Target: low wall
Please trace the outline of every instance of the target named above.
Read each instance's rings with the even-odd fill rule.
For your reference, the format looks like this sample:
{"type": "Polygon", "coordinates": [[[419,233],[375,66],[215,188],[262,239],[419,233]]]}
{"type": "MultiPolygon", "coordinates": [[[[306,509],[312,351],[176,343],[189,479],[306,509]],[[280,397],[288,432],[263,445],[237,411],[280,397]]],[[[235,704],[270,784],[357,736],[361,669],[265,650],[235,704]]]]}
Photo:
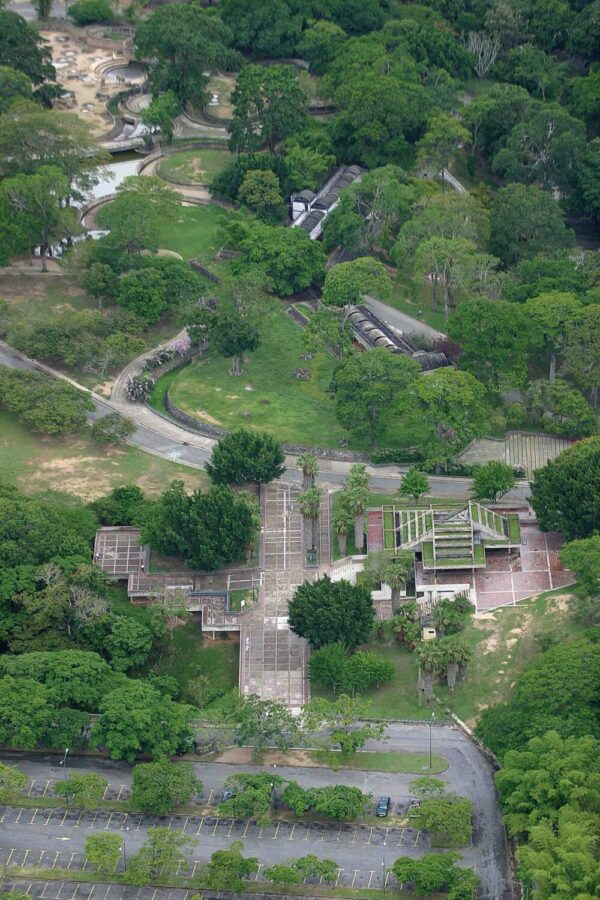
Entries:
{"type": "MultiPolygon", "coordinates": [[[[179,409],[171,400],[167,391],[164,396],[164,404],[169,414],[173,419],[191,430],[212,438],[218,439],[229,433],[227,430],[202,422],[179,409]]],[[[327,449],[308,446],[288,444],[284,443],[282,447],[287,454],[298,455],[305,452],[311,452],[320,458],[342,461],[355,461],[368,462],[369,458],[368,454],[354,451],[327,449]]]]}

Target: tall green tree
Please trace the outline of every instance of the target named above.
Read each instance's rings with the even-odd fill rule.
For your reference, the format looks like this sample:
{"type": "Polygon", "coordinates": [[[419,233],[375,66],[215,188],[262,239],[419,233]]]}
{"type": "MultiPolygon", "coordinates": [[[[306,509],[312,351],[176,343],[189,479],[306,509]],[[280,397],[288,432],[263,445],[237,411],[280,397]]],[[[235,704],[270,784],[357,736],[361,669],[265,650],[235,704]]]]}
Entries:
{"type": "Polygon", "coordinates": [[[32,90],[30,78],[22,72],[17,69],[7,65],[0,65],[0,115],[6,112],[9,107],[17,100],[30,100],[32,96],[32,90]]]}
{"type": "Polygon", "coordinates": [[[289,605],[289,623],[292,630],[300,636],[306,638],[313,647],[318,648],[326,644],[341,641],[351,650],[367,639],[374,621],[374,609],[370,592],[359,584],[355,586],[346,581],[331,582],[327,575],[312,582],[304,582],[296,591],[289,605]]]}
{"type": "Polygon", "coordinates": [[[188,762],[174,763],[164,757],[153,762],[141,764],[134,767],[131,800],[134,807],[143,811],[163,815],[175,807],[184,805],[198,794],[202,793],[202,784],[195,775],[192,763],[188,762]]]}
{"type": "Polygon", "coordinates": [[[445,184],[444,171],[451,161],[455,159],[463,145],[468,141],[469,133],[466,127],[455,117],[446,113],[438,113],[430,119],[426,132],[417,144],[417,161],[420,166],[432,167],[434,175],[442,174],[442,190],[445,184]]]}
{"type": "Polygon", "coordinates": [[[108,161],[109,156],[94,143],[88,124],[74,114],[54,109],[45,109],[37,103],[23,100],[11,106],[10,112],[0,116],[0,175],[7,177],[19,175],[31,175],[47,167],[57,168],[68,180],[69,188],[64,199],[82,200],[87,192],[99,179],[97,166],[108,161]]]}
{"type": "Polygon", "coordinates": [[[399,495],[412,497],[415,502],[418,502],[421,496],[429,491],[430,487],[430,483],[427,474],[413,466],[404,474],[398,489],[399,495]]]}
{"type": "Polygon", "coordinates": [[[58,796],[63,796],[67,802],[79,807],[96,807],[103,797],[109,782],[94,772],[84,773],[74,772],[64,780],[56,782],[54,786],[54,793],[58,796]]]}
{"type": "Polygon", "coordinates": [[[269,745],[273,744],[281,750],[289,749],[298,738],[298,725],[297,721],[286,706],[277,700],[262,700],[256,695],[249,695],[240,703],[235,712],[235,740],[238,745],[243,746],[251,744],[260,755],[269,745]]]}
{"type": "Polygon", "coordinates": [[[315,486],[302,491],[298,498],[299,507],[302,514],[304,527],[304,543],[305,549],[317,548],[319,545],[319,531],[318,526],[321,508],[322,490],[315,486]]]}
{"type": "Polygon", "coordinates": [[[148,828],[146,842],[138,852],[129,861],[129,878],[136,883],[155,883],[156,878],[163,877],[168,878],[173,876],[181,870],[185,871],[190,867],[185,851],[197,844],[197,840],[182,832],[174,831],[164,827],[148,828]]]}
{"type": "Polygon", "coordinates": [[[271,153],[285,140],[303,129],[306,121],[306,98],[299,84],[297,71],[293,65],[275,65],[271,66],[247,65],[239,73],[235,90],[232,95],[233,117],[230,129],[230,149],[237,152],[256,150],[265,144],[271,153]]]}
{"type": "Polygon", "coordinates": [[[481,436],[485,428],[487,413],[484,405],[485,389],[470,373],[448,368],[440,368],[417,380],[412,388],[401,399],[402,406],[408,416],[427,431],[427,451],[430,459],[437,463],[446,460],[475,437],[481,436]]]}
{"type": "Polygon", "coordinates": [[[162,696],[152,685],[139,681],[129,681],[129,683],[108,693],[102,700],[99,706],[100,716],[93,728],[90,742],[93,747],[106,747],[113,759],[125,759],[131,763],[137,754],[148,753],[155,757],[185,752],[191,747],[192,735],[191,722],[196,713],[192,706],[173,702],[169,697],[162,696]]]}
{"type": "Polygon", "coordinates": [[[354,523],[354,515],[351,506],[351,498],[344,492],[343,500],[334,508],[333,519],[333,527],[337,535],[338,547],[339,553],[342,557],[346,555],[347,543],[347,536],[354,523]]]}
{"type": "Polygon", "coordinates": [[[189,102],[201,107],[208,101],[207,86],[210,73],[218,71],[238,62],[237,54],[232,53],[228,47],[232,34],[220,17],[199,6],[192,6],[182,3],[175,3],[157,9],[137,27],[134,38],[136,50],[143,59],[151,59],[150,76],[153,92],[157,95],[163,91],[171,91],[182,106],[189,102]]]}
{"type": "Polygon", "coordinates": [[[543,252],[548,253],[573,244],[573,234],[565,225],[560,207],[550,194],[535,186],[514,183],[500,189],[496,194],[492,205],[490,250],[506,265],[513,265],[523,259],[532,257],[543,252]]]}
{"type": "Polygon", "coordinates": [[[68,178],[55,166],[43,166],[33,175],[17,175],[4,181],[0,189],[0,202],[6,205],[14,217],[16,225],[26,238],[30,246],[39,245],[43,272],[47,272],[47,255],[53,244],[62,240],[78,232],[79,228],[75,211],[66,205],[71,192],[71,188],[68,178]]]}
{"type": "Polygon", "coordinates": [[[302,472],[303,478],[303,489],[306,490],[315,486],[315,480],[319,471],[319,464],[317,456],[311,451],[305,451],[298,456],[298,465],[302,472]]]}
{"type": "Polygon", "coordinates": [[[285,458],[281,445],[269,434],[241,429],[224,436],[213,449],[210,463],[206,467],[207,474],[215,484],[239,485],[248,482],[267,483],[282,476],[285,470],[285,458]]]}
{"type": "Polygon", "coordinates": [[[382,263],[372,257],[361,257],[355,260],[336,265],[327,272],[323,289],[322,302],[327,306],[344,307],[350,305],[356,305],[361,303],[365,294],[372,293],[384,300],[389,294],[391,287],[391,282],[388,274],[382,263]]]}
{"type": "Polygon", "coordinates": [[[431,237],[419,245],[416,250],[414,262],[414,276],[416,285],[421,285],[426,277],[430,280],[431,286],[432,304],[435,309],[439,307],[438,295],[440,284],[442,287],[444,316],[448,321],[449,311],[456,305],[455,292],[458,272],[463,269],[467,261],[475,252],[475,245],[471,242],[462,238],[431,237]]]}
{"type": "Polygon", "coordinates": [[[380,348],[364,353],[353,353],[335,369],[330,388],[335,404],[336,415],[341,425],[357,435],[368,435],[372,447],[377,447],[385,433],[387,425],[393,412],[396,396],[414,384],[420,370],[418,363],[403,355],[390,353],[388,349],[380,348]]]}
{"type": "Polygon", "coordinates": [[[52,64],[52,55],[50,47],[40,34],[37,29],[30,24],[19,14],[4,8],[0,8],[0,65],[9,66],[27,75],[31,82],[37,86],[56,81],[56,72],[52,64]]]}
{"type": "Polygon", "coordinates": [[[14,766],[1,763],[0,766],[0,798],[2,802],[10,801],[20,794],[28,782],[28,777],[14,766]]]}
{"type": "Polygon", "coordinates": [[[448,333],[451,339],[459,342],[463,352],[460,361],[461,368],[466,369],[495,391],[506,386],[523,384],[526,374],[527,348],[529,331],[526,325],[528,319],[523,309],[507,301],[500,300],[492,302],[486,299],[471,299],[463,302],[449,320],[448,333]]]}
{"type": "Polygon", "coordinates": [[[121,858],[123,849],[123,839],[120,835],[101,832],[93,834],[86,838],[84,851],[86,860],[96,871],[111,873],[115,871],[121,858]]]}
{"type": "Polygon", "coordinates": [[[258,525],[255,502],[245,494],[235,494],[224,484],[216,484],[204,493],[198,490],[189,495],[185,491],[183,483],[176,480],[149,509],[145,517],[143,533],[145,541],[164,554],[182,556],[192,567],[210,570],[240,559],[252,545],[258,525]]]}
{"type": "Polygon", "coordinates": [[[153,99],[148,107],[142,111],[141,116],[142,122],[146,125],[159,127],[162,135],[167,144],[171,144],[173,139],[173,120],[182,112],[182,105],[180,99],[171,89],[153,99]]]}
{"type": "Polygon", "coordinates": [[[351,466],[344,482],[344,503],[351,511],[354,517],[354,538],[356,551],[362,554],[364,542],[364,516],[369,494],[369,480],[366,470],[366,464],[356,463],[351,466]]]}
{"type": "Polygon", "coordinates": [[[595,436],[579,442],[559,455],[556,460],[548,462],[546,466],[536,471],[531,483],[532,503],[542,531],[560,531],[568,540],[587,537],[600,528],[600,437],[595,436]]]}
{"type": "Polygon", "coordinates": [[[258,868],[258,863],[256,858],[242,856],[243,845],[242,841],[233,841],[228,849],[215,851],[206,867],[206,881],[212,889],[239,892],[243,891],[243,881],[249,878],[258,868]]]}
{"type": "Polygon", "coordinates": [[[280,295],[285,296],[298,292],[321,282],[325,276],[325,255],[320,241],[311,241],[307,233],[300,228],[292,228],[274,227],[263,222],[253,221],[246,223],[232,223],[227,232],[229,245],[242,252],[242,258],[236,261],[234,268],[235,274],[246,276],[249,271],[260,271],[271,283],[270,289],[280,295]]]}
{"type": "Polygon", "coordinates": [[[558,292],[542,293],[527,301],[525,309],[532,326],[533,340],[539,340],[544,352],[549,357],[549,380],[553,381],[556,376],[557,358],[564,346],[567,329],[583,306],[573,293],[558,292]]]}
{"type": "Polygon", "coordinates": [[[477,499],[486,499],[495,502],[500,497],[512,489],[516,483],[516,478],[511,467],[502,461],[492,460],[476,468],[473,482],[473,496],[477,499]]]}
{"type": "Polygon", "coordinates": [[[323,698],[314,698],[304,707],[303,716],[304,727],[311,732],[321,732],[325,729],[327,746],[339,747],[342,757],[351,755],[363,747],[371,739],[381,739],[386,727],[379,723],[364,721],[368,714],[368,704],[358,698],[340,694],[334,701],[323,698]]]}
{"type": "Polygon", "coordinates": [[[584,538],[571,541],[565,545],[560,554],[561,562],[568,568],[575,573],[578,581],[592,594],[597,594],[600,590],[600,535],[594,535],[588,538],[584,538]]]}
{"type": "Polygon", "coordinates": [[[573,377],[581,388],[589,392],[590,400],[593,407],[597,409],[600,386],[600,307],[597,303],[578,311],[568,323],[565,330],[565,340],[562,349],[562,363],[563,371],[573,377]]]}

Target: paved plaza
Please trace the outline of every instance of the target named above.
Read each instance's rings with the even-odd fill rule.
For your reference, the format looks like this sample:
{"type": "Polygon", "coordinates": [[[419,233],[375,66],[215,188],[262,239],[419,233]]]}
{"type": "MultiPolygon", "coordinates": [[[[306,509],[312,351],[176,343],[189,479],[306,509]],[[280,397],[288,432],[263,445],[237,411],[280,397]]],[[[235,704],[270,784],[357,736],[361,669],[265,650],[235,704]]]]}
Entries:
{"type": "Polygon", "coordinates": [[[574,575],[562,565],[558,556],[563,543],[562,536],[556,533],[542,533],[534,522],[521,522],[522,543],[519,549],[509,551],[497,550],[488,550],[486,554],[486,569],[478,571],[463,570],[452,572],[446,571],[436,574],[422,571],[421,565],[417,563],[417,583],[425,585],[448,585],[455,584],[468,585],[471,590],[471,598],[475,602],[477,611],[491,610],[510,605],[537,594],[572,584],[575,580],[574,575]]]}

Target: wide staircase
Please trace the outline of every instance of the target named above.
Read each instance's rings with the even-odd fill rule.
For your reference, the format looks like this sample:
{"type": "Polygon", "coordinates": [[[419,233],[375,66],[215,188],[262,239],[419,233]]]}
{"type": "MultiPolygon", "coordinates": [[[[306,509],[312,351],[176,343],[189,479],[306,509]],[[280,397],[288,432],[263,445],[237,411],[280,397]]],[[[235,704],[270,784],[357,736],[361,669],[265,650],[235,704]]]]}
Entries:
{"type": "Polygon", "coordinates": [[[472,567],[474,563],[473,531],[471,522],[452,521],[436,522],[433,531],[433,555],[435,568],[455,568],[472,567]]]}

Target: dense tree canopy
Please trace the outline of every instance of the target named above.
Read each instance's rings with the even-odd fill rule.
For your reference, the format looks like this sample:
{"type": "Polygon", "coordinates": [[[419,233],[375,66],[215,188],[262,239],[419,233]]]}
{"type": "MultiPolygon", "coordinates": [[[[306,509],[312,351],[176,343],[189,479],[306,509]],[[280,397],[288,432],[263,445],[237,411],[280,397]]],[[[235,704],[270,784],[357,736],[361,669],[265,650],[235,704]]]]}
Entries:
{"type": "Polygon", "coordinates": [[[247,548],[252,545],[258,524],[255,503],[248,495],[235,494],[224,484],[214,485],[206,493],[196,489],[190,496],[186,492],[182,481],[174,481],[155,503],[150,506],[145,516],[143,532],[144,541],[164,554],[182,556],[191,567],[206,570],[215,569],[242,558],[247,548]]]}
{"type": "Polygon", "coordinates": [[[306,582],[297,589],[289,605],[289,623],[292,630],[309,641],[314,648],[339,641],[351,649],[367,640],[374,621],[374,609],[370,592],[361,585],[354,586],[346,581],[331,582],[327,575],[313,582],[306,582]]]}
{"type": "Polygon", "coordinates": [[[285,468],[285,459],[282,447],[270,434],[241,429],[224,436],[213,449],[210,462],[206,465],[206,470],[212,481],[216,484],[240,485],[247,482],[268,483],[284,474],[285,468]]]}
{"type": "Polygon", "coordinates": [[[591,437],[566,450],[555,460],[535,472],[531,483],[532,503],[542,529],[548,531],[560,531],[569,539],[587,537],[600,527],[600,437],[591,437]]]}
{"type": "Polygon", "coordinates": [[[172,91],[182,105],[190,101],[201,107],[207,99],[206,86],[208,82],[208,74],[236,63],[236,55],[227,48],[232,34],[221,19],[199,6],[176,3],[156,9],[135,31],[135,45],[142,58],[154,59],[150,69],[150,78],[155,91],[172,91]]]}

